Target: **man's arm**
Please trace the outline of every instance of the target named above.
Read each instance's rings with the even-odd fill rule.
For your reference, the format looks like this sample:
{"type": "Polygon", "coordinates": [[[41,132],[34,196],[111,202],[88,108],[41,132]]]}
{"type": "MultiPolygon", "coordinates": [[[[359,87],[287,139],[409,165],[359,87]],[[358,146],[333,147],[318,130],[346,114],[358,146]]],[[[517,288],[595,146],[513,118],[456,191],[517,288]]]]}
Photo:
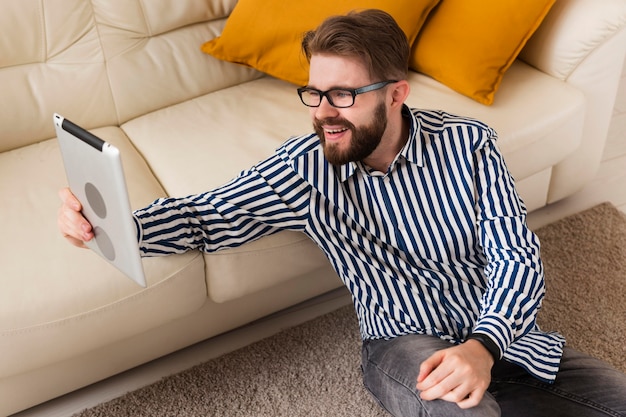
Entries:
{"type": "Polygon", "coordinates": [[[544,272],[540,254],[540,246],[538,238],[526,225],[526,210],[515,189],[514,181],[507,170],[502,156],[491,138],[476,153],[477,218],[480,244],[487,261],[485,272],[487,279],[487,287],[483,297],[481,313],[472,332],[484,335],[497,344],[502,354],[512,343],[532,330],[536,324],[536,317],[545,293],[544,272]]]}
{"type": "Polygon", "coordinates": [[[470,339],[460,345],[435,353],[421,365],[417,387],[421,392],[421,397],[426,400],[441,399],[457,403],[462,408],[474,407],[481,400],[490,382],[490,371],[495,360],[499,358],[512,342],[530,331],[535,326],[535,320],[544,292],[543,269],[539,254],[539,243],[537,237],[525,226],[526,211],[515,189],[514,183],[495,144],[495,134],[491,129],[487,129],[483,138],[478,143],[474,152],[477,226],[480,243],[487,261],[485,272],[487,283],[480,314],[472,334],[479,335],[479,339],[470,339]]]}
{"type": "Polygon", "coordinates": [[[226,185],[209,192],[182,198],[162,198],[147,207],[133,213],[139,229],[140,248],[144,256],[157,256],[183,252],[196,249],[206,252],[213,252],[224,248],[237,246],[283,229],[300,230],[304,229],[309,210],[309,186],[297,176],[277,154],[245,171],[226,185]]]}
{"type": "MultiPolygon", "coordinates": [[[[308,185],[297,176],[278,155],[274,155],[251,169],[243,172],[229,183],[213,191],[182,198],[165,198],[157,200],[147,207],[133,212],[142,256],[155,256],[179,253],[195,249],[211,252],[227,247],[234,247],[281,229],[303,230],[309,210],[308,185]]],[[[62,235],[74,246],[85,248],[84,243],[94,238],[92,226],[81,214],[81,204],[67,187],[58,192],[62,203],[58,212],[57,223],[62,235]]]]}

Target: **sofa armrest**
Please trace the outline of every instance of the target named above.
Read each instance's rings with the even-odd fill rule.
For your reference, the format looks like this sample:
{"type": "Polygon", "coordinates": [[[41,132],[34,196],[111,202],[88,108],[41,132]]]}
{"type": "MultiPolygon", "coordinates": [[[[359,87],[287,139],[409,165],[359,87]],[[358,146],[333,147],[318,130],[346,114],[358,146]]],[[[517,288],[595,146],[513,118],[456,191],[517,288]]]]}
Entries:
{"type": "Polygon", "coordinates": [[[566,81],[586,57],[596,49],[616,35],[626,24],[626,3],[622,0],[558,0],[538,29],[521,52],[519,58],[527,63],[556,78],[566,81]]]}
{"type": "Polygon", "coordinates": [[[590,182],[595,175],[601,162],[626,51],[626,3],[622,0],[559,0],[554,5],[542,24],[527,44],[519,58],[543,72],[565,82],[581,91],[585,96],[585,112],[581,142],[579,148],[562,161],[553,167],[549,186],[547,202],[553,203],[577,192],[590,182]]]}

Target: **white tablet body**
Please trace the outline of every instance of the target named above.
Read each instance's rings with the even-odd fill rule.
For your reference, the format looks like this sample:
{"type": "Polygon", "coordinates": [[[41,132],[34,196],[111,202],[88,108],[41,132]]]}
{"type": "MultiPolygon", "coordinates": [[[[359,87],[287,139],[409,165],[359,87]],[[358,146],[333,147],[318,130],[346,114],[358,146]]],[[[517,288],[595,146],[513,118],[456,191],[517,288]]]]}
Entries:
{"type": "Polygon", "coordinates": [[[85,244],[141,286],[146,288],[146,282],[137,241],[137,232],[132,216],[120,154],[118,149],[59,115],[54,113],[54,122],[69,185],[72,192],[82,204],[84,217],[90,222],[94,230],[95,238],[85,244]]]}

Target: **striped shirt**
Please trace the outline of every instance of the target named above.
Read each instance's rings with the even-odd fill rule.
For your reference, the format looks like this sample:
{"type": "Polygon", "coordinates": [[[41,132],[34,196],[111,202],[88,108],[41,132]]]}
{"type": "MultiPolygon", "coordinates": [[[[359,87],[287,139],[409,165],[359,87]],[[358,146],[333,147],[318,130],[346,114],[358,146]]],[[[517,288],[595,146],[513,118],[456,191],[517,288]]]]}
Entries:
{"type": "Polygon", "coordinates": [[[140,232],[140,246],[144,257],[178,253],[195,249],[210,252],[238,246],[263,236],[286,229],[304,232],[319,245],[352,295],[363,339],[390,338],[408,334],[428,334],[459,345],[472,333],[485,334],[494,341],[505,359],[521,366],[534,376],[546,382],[554,382],[565,341],[559,334],[542,332],[535,322],[545,290],[539,240],[526,226],[526,210],[515,189],[514,183],[496,146],[496,133],[484,123],[438,111],[423,111],[405,107],[403,113],[410,122],[410,138],[385,173],[373,171],[360,161],[338,166],[327,163],[317,135],[292,137],[272,155],[223,186],[212,191],[183,198],[161,198],[148,207],[134,212],[140,232]]]}

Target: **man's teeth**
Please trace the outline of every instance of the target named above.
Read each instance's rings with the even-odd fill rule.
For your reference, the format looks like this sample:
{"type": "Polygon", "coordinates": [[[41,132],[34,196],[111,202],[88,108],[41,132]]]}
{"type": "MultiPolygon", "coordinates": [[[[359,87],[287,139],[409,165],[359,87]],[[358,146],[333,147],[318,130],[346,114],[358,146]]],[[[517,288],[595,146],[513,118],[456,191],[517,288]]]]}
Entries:
{"type": "Polygon", "coordinates": [[[326,132],[333,134],[338,133],[340,133],[347,130],[347,128],[343,128],[339,129],[326,129],[326,132]]]}

